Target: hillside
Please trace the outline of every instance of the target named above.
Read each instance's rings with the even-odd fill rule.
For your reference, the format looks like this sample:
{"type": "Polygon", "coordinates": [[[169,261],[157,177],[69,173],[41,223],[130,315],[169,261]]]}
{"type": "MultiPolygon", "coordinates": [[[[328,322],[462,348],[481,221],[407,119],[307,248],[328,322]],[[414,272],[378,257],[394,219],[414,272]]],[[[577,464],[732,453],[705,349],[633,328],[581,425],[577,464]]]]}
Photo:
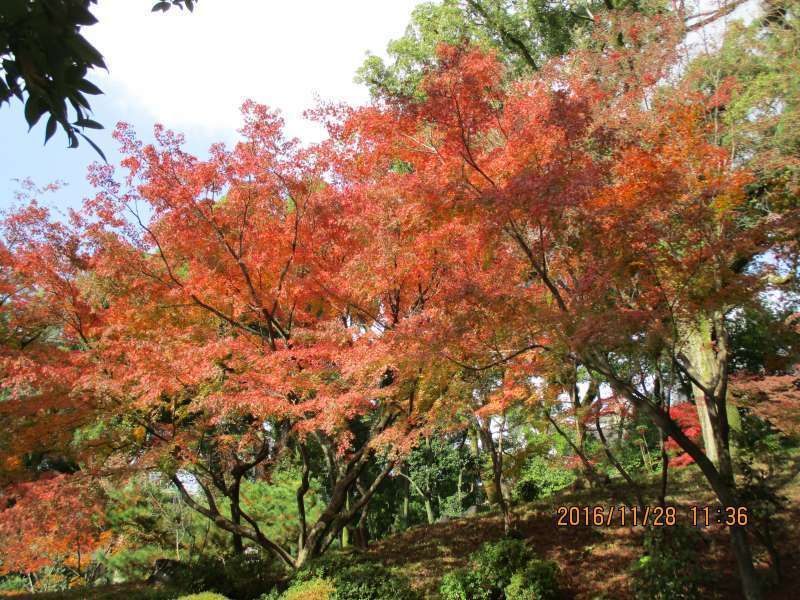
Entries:
{"type": "MultiPolygon", "coordinates": [[[[577,600],[631,598],[629,570],[631,563],[641,554],[642,528],[614,526],[609,527],[557,526],[555,514],[557,506],[592,506],[606,503],[603,495],[586,490],[581,492],[566,492],[544,501],[522,505],[515,510],[517,527],[529,546],[540,556],[557,562],[561,569],[565,597],[577,600]]],[[[377,543],[369,550],[372,556],[409,576],[417,587],[425,592],[426,597],[435,598],[442,575],[455,568],[467,565],[469,555],[486,542],[501,539],[504,532],[500,515],[485,513],[479,515],[431,525],[421,525],[377,543]]],[[[800,477],[797,466],[785,476],[787,483],[782,490],[788,500],[788,510],[778,520],[785,534],[779,542],[785,566],[784,582],[768,591],[767,597],[775,600],[796,598],[800,577],[800,566],[795,558],[800,542],[800,477]]],[[[705,558],[723,557],[725,570],[711,575],[707,587],[708,597],[741,598],[727,531],[721,526],[711,526],[704,531],[708,546],[704,553],[705,558]]],[[[711,495],[703,489],[696,478],[682,474],[678,493],[671,497],[671,504],[679,508],[679,514],[687,515],[691,504],[713,503],[711,495]]],[[[762,556],[761,569],[767,564],[762,556]]]]}

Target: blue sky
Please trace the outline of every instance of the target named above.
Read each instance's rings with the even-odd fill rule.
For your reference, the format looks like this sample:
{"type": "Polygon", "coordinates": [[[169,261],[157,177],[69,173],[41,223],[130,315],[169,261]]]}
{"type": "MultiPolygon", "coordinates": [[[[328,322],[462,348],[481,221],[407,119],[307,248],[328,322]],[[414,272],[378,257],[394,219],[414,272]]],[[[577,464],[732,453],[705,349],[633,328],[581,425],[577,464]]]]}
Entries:
{"type": "MultiPolygon", "coordinates": [[[[37,198],[39,202],[58,209],[79,208],[84,198],[92,195],[92,189],[86,180],[87,165],[101,160],[95,151],[83,141],[78,149],[68,149],[66,136],[59,132],[47,145],[43,144],[44,133],[42,125],[45,119],[29,133],[22,111],[22,104],[0,109],[0,130],[4,133],[0,150],[0,209],[5,210],[20,203],[14,200],[14,193],[22,188],[15,179],[31,178],[39,187],[59,180],[66,184],[59,190],[37,198]]],[[[93,104],[94,118],[107,127],[101,131],[86,131],[92,140],[100,146],[111,164],[117,163],[120,157],[117,151],[117,145],[111,137],[114,124],[122,119],[135,125],[138,132],[148,138],[155,118],[144,110],[133,108],[122,110],[118,102],[113,101],[114,91],[106,87],[107,95],[97,97],[93,104]]],[[[193,153],[202,153],[215,141],[222,138],[205,131],[190,131],[186,128],[187,146],[193,153]]]]}
{"type": "MultiPolygon", "coordinates": [[[[200,0],[194,14],[173,10],[164,15],[150,13],[151,0],[101,0],[94,11],[100,22],[83,30],[87,38],[103,53],[110,72],[96,72],[91,79],[107,93],[93,100],[94,118],[106,126],[106,130],[90,132],[113,165],[120,159],[110,134],[118,120],[129,122],[143,139],[149,140],[154,122],[185,133],[188,150],[202,157],[212,142],[235,142],[241,104],[247,97],[281,110],[287,123],[287,133],[310,143],[323,137],[319,127],[302,119],[302,111],[313,106],[317,99],[342,100],[352,104],[368,102],[367,90],[352,80],[367,51],[382,55],[388,41],[403,34],[417,0],[200,0]]],[[[61,209],[78,206],[93,192],[86,180],[86,167],[99,158],[87,143],[68,151],[65,138],[60,132],[43,147],[44,120],[29,134],[20,103],[0,107],[0,211],[15,205],[14,194],[20,187],[13,179],[30,178],[41,186],[60,179],[66,186],[40,199],[43,204],[61,209]]],[[[692,34],[687,42],[699,52],[719,38],[722,22],[692,34]]],[[[723,21],[751,16],[757,2],[750,0],[723,21]]],[[[699,13],[716,0],[700,0],[699,13]]]]}
{"type": "MultiPolygon", "coordinates": [[[[287,123],[287,134],[312,142],[323,136],[319,128],[303,119],[302,112],[315,104],[317,98],[363,103],[368,99],[367,91],[352,80],[367,50],[381,55],[389,39],[400,37],[418,0],[200,0],[193,14],[171,11],[165,15],[150,14],[150,0],[101,0],[95,11],[99,24],[83,29],[86,36],[104,55],[110,73],[96,72],[91,78],[106,94],[93,99],[94,118],[107,128],[89,132],[113,165],[120,158],[110,134],[118,120],[131,123],[143,139],[150,139],[153,124],[157,122],[185,134],[189,151],[202,156],[214,141],[235,142],[239,123],[239,106],[247,97],[281,110],[287,123]]],[[[13,179],[32,178],[39,186],[58,180],[67,184],[59,191],[42,197],[40,202],[55,208],[77,207],[93,192],[86,180],[86,167],[100,158],[85,142],[77,149],[66,149],[66,139],[60,132],[44,147],[44,120],[29,133],[20,102],[0,107],[0,211],[15,205],[14,194],[21,187],[13,179]]]]}

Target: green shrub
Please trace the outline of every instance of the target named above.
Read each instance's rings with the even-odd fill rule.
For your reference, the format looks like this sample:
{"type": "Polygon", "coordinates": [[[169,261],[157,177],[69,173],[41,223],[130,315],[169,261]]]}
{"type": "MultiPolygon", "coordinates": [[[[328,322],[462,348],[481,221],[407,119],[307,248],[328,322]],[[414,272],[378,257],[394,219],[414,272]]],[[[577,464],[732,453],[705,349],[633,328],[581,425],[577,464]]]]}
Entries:
{"type": "Polygon", "coordinates": [[[305,581],[298,582],[290,587],[280,598],[283,600],[331,600],[334,596],[336,589],[335,585],[331,580],[323,578],[316,578],[305,581]]]}
{"type": "Polygon", "coordinates": [[[137,581],[146,579],[151,575],[155,561],[166,554],[166,550],[159,545],[144,544],[139,546],[120,549],[119,551],[106,553],[99,553],[98,559],[109,574],[109,580],[137,581]]]}
{"type": "Polygon", "coordinates": [[[457,518],[462,516],[464,508],[463,507],[463,494],[454,494],[454,495],[443,498],[439,508],[440,514],[457,518]]]}
{"type": "Polygon", "coordinates": [[[179,597],[178,600],[228,600],[226,597],[220,594],[211,592],[203,592],[199,593],[193,594],[179,597]]]}
{"type": "Polygon", "coordinates": [[[411,589],[408,581],[404,578],[389,572],[382,565],[366,563],[354,566],[339,573],[334,576],[336,590],[331,600],[413,600],[418,597],[411,589]]]}
{"type": "Polygon", "coordinates": [[[292,578],[293,582],[300,581],[305,581],[320,578],[328,578],[334,574],[349,569],[360,562],[360,557],[344,552],[329,551],[322,556],[309,561],[294,574],[292,578]]]}
{"type": "Polygon", "coordinates": [[[481,581],[479,575],[474,571],[470,569],[458,569],[447,574],[443,577],[439,591],[441,596],[442,600],[490,600],[492,596],[492,589],[481,587],[481,581]]]}
{"type": "Polygon", "coordinates": [[[531,502],[539,498],[541,494],[541,490],[538,483],[532,479],[521,479],[516,485],[514,489],[514,495],[516,499],[527,502],[531,502]]]}
{"type": "Polygon", "coordinates": [[[18,575],[9,575],[0,577],[0,592],[28,592],[28,580],[18,575]]]}
{"type": "Polygon", "coordinates": [[[509,584],[514,573],[524,568],[533,555],[522,540],[512,539],[503,539],[497,542],[484,544],[479,550],[472,554],[470,558],[475,567],[475,572],[480,577],[481,586],[498,590],[502,590],[509,584]]]}
{"type": "Polygon", "coordinates": [[[335,592],[330,596],[330,600],[415,600],[419,597],[411,588],[407,579],[390,571],[379,563],[371,561],[361,561],[349,555],[338,553],[329,553],[323,557],[315,560],[296,574],[292,585],[317,579],[328,579],[335,585],[335,592]]]}
{"type": "Polygon", "coordinates": [[[510,583],[505,589],[505,600],[556,600],[560,597],[560,593],[557,580],[559,572],[557,565],[551,561],[546,561],[538,559],[533,559],[528,562],[524,569],[513,574],[510,583]]]}
{"type": "Polygon", "coordinates": [[[684,526],[666,528],[656,528],[648,530],[645,534],[644,542],[645,554],[633,564],[633,590],[637,598],[644,600],[688,600],[700,597],[700,585],[705,576],[702,569],[698,546],[703,544],[702,536],[697,530],[684,526]]]}
{"type": "Polygon", "coordinates": [[[499,600],[505,598],[509,600],[554,600],[560,596],[557,581],[558,569],[554,562],[537,559],[521,540],[504,539],[497,542],[484,544],[481,548],[470,556],[470,566],[447,574],[443,577],[439,592],[443,600],[499,600]]]}
{"type": "Polygon", "coordinates": [[[528,502],[547,497],[568,486],[575,480],[575,475],[571,470],[561,465],[560,459],[541,456],[534,456],[528,459],[521,472],[514,490],[514,497],[519,500],[528,502]]]}
{"type": "Polygon", "coordinates": [[[267,591],[273,589],[283,576],[283,571],[274,559],[243,555],[229,558],[225,560],[214,558],[206,558],[187,564],[185,569],[180,569],[175,578],[175,584],[182,589],[193,592],[212,591],[233,598],[246,600],[257,597],[267,591]]]}

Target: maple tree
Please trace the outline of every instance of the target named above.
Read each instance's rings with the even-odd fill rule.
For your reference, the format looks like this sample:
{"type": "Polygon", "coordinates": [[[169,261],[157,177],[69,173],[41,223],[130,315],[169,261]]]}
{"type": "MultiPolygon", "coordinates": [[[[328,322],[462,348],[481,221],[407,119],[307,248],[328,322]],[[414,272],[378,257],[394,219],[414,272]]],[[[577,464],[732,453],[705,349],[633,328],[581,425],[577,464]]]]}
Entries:
{"type": "MultiPolygon", "coordinates": [[[[20,260],[42,260],[30,268],[33,289],[51,286],[53,296],[43,306],[58,313],[61,334],[73,338],[72,348],[56,350],[81,366],[80,372],[53,375],[64,398],[92,400],[74,413],[103,423],[84,432],[96,470],[130,470],[120,462],[133,459],[136,468],[166,472],[189,505],[232,534],[237,551],[246,537],[296,568],[324,549],[363,510],[396,461],[391,448],[408,449],[417,426],[413,381],[396,376],[396,366],[380,350],[393,344],[388,331],[414,307],[400,306],[407,285],[390,273],[368,286],[329,295],[326,291],[351,275],[339,252],[367,232],[342,227],[336,220],[336,206],[325,204],[327,187],[313,157],[281,137],[282,120],[259,105],[245,104],[244,140],[232,152],[216,145],[209,161],[201,162],[180,150],[180,136],[157,129],[160,148],[142,145],[124,125],[116,133],[126,155],[127,181],[118,184],[109,166],[97,166],[91,177],[101,191],[73,221],[84,237],[76,243],[67,230],[33,207],[9,223],[9,236],[21,238],[20,260]],[[268,470],[287,452],[297,453],[303,473],[297,494],[298,540],[295,554],[266,537],[241,503],[242,479],[257,467],[268,470]],[[315,521],[307,523],[304,497],[308,490],[311,447],[326,458],[330,489],[328,503],[315,521]],[[365,468],[376,453],[383,456],[380,471],[367,481],[365,468]],[[230,516],[223,515],[214,494],[223,496],[230,505],[230,516]],[[196,484],[203,491],[205,502],[199,501],[186,489],[196,484]],[[342,248],[332,248],[330,235],[341,235],[342,248]],[[68,271],[47,275],[71,259],[68,271]],[[52,242],[44,254],[37,238],[52,242]],[[143,204],[149,204],[149,220],[141,214],[143,204]]],[[[21,385],[20,398],[30,404],[30,391],[21,385]]],[[[54,408],[53,401],[40,400],[47,411],[54,408]]],[[[76,430],[76,424],[62,428],[68,434],[76,430]]]]}
{"type": "Polygon", "coordinates": [[[0,347],[0,358],[6,383],[0,416],[8,430],[15,433],[4,442],[4,464],[1,472],[4,483],[25,477],[25,472],[31,469],[70,471],[75,470],[76,449],[70,445],[72,432],[92,420],[92,399],[72,387],[85,365],[83,353],[69,350],[83,347],[88,330],[94,325],[90,308],[82,299],[77,283],[85,256],[81,242],[70,224],[51,224],[47,211],[34,203],[5,220],[6,245],[3,264],[4,300],[2,307],[3,338],[0,347]],[[43,428],[47,428],[49,434],[43,437],[43,428]]]}
{"type": "Polygon", "coordinates": [[[98,497],[97,490],[83,485],[66,475],[61,474],[4,488],[0,501],[8,506],[3,510],[3,518],[0,522],[0,538],[3,542],[5,554],[0,570],[0,574],[19,572],[30,574],[55,561],[61,560],[80,577],[91,562],[92,553],[99,547],[108,542],[109,536],[103,525],[102,498],[98,497]],[[66,514],[70,517],[65,521],[61,516],[66,514]]]}
{"type": "Polygon", "coordinates": [[[293,142],[281,139],[281,121],[263,108],[249,103],[243,141],[230,153],[214,147],[211,161],[201,163],[181,152],[179,139],[166,132],[157,134],[164,150],[140,146],[124,128],[119,131],[130,175],[145,180],[133,193],[123,193],[103,168],[95,175],[104,189],[91,208],[110,227],[118,226],[120,211],[132,211],[139,231],[127,227],[122,233],[94,227],[100,249],[97,274],[119,287],[108,310],[110,344],[100,344],[106,371],[115,363],[119,368],[94,382],[104,394],[149,409],[149,421],[141,424],[156,443],[140,460],[161,461],[167,448],[173,460],[172,479],[188,504],[239,538],[249,538],[296,567],[323,549],[360,512],[395,463],[390,456],[372,481],[360,481],[370,457],[391,444],[375,442],[402,414],[394,402],[391,375],[347,369],[356,330],[321,293],[326,281],[316,268],[330,248],[327,223],[333,216],[324,207],[325,186],[314,165],[293,142]],[[300,455],[304,473],[298,495],[299,536],[296,556],[265,537],[240,503],[241,480],[252,468],[273,463],[289,447],[300,455]],[[304,496],[308,489],[309,447],[314,443],[327,457],[331,488],[328,504],[314,523],[306,523],[304,496]],[[206,504],[193,499],[178,471],[189,470],[205,495],[206,504]],[[147,226],[134,205],[140,201],[149,202],[154,212],[152,224],[147,226]],[[211,489],[230,500],[230,520],[222,516],[211,489]],[[347,507],[348,495],[358,480],[361,494],[347,507]],[[140,331],[138,321],[143,307],[152,314],[140,331]],[[353,430],[355,422],[364,422],[366,433],[353,430]]]}
{"type": "MultiPolygon", "coordinates": [[[[579,363],[624,393],[697,463],[724,506],[737,504],[729,451],[727,406],[728,354],[725,312],[758,289],[757,280],[734,267],[741,257],[751,257],[767,249],[757,226],[743,230],[736,221],[750,175],[733,164],[726,151],[712,141],[704,115],[718,100],[679,86],[663,97],[656,86],[670,71],[680,30],[670,19],[655,20],[655,27],[632,15],[610,21],[606,55],[582,51],[552,65],[538,78],[518,83],[509,94],[502,86],[502,68],[491,54],[451,47],[440,48],[440,68],[423,83],[426,99],[419,103],[366,109],[357,116],[358,136],[345,129],[361,169],[383,179],[382,188],[407,199],[432,226],[448,232],[456,261],[448,274],[447,305],[427,311],[444,343],[459,360],[481,371],[491,364],[518,362],[523,373],[536,374],[543,363],[518,357],[535,350],[579,363]],[[714,456],[708,456],[661,407],[661,393],[650,374],[659,372],[662,356],[676,375],[696,388],[695,399],[704,429],[714,444],[714,456]],[[402,174],[385,175],[396,160],[408,166],[402,174]]],[[[748,597],[759,596],[745,532],[735,527],[730,531],[748,597]]]]}

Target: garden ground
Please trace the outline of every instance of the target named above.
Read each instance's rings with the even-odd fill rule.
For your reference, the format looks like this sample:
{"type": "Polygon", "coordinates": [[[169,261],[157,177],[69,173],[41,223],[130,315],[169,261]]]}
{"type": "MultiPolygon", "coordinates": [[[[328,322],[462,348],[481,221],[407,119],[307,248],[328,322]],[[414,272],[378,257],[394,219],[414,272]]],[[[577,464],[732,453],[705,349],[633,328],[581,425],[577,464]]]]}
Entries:
{"type": "MultiPolygon", "coordinates": [[[[543,501],[520,505],[515,508],[515,521],[519,534],[540,557],[555,561],[561,569],[561,582],[565,598],[577,600],[623,599],[632,598],[630,568],[642,551],[643,528],[615,525],[609,527],[557,526],[556,509],[560,506],[608,506],[607,490],[566,490],[543,501]]],[[[436,599],[443,574],[468,564],[469,555],[486,542],[501,539],[504,533],[501,516],[491,513],[482,514],[431,525],[419,525],[371,545],[367,553],[369,557],[408,577],[415,588],[427,598],[436,599]]],[[[777,541],[785,562],[782,584],[767,589],[766,598],[770,600],[796,599],[800,583],[800,562],[796,558],[800,545],[800,456],[793,467],[782,475],[784,483],[781,489],[787,500],[787,509],[779,518],[782,535],[777,541]]],[[[701,553],[710,572],[703,597],[731,599],[741,598],[726,529],[715,525],[705,529],[707,548],[701,553]]],[[[15,596],[20,600],[28,598],[43,600],[90,598],[96,600],[116,598],[168,598],[181,593],[140,583],[75,590],[69,592],[15,596]]],[[[713,504],[712,496],[702,485],[696,473],[688,469],[673,472],[672,493],[669,504],[676,506],[679,522],[689,523],[689,506],[713,504]]],[[[627,499],[623,488],[614,488],[615,503],[625,504],[627,499]]],[[[766,554],[757,552],[760,568],[768,579],[766,554]]]]}

